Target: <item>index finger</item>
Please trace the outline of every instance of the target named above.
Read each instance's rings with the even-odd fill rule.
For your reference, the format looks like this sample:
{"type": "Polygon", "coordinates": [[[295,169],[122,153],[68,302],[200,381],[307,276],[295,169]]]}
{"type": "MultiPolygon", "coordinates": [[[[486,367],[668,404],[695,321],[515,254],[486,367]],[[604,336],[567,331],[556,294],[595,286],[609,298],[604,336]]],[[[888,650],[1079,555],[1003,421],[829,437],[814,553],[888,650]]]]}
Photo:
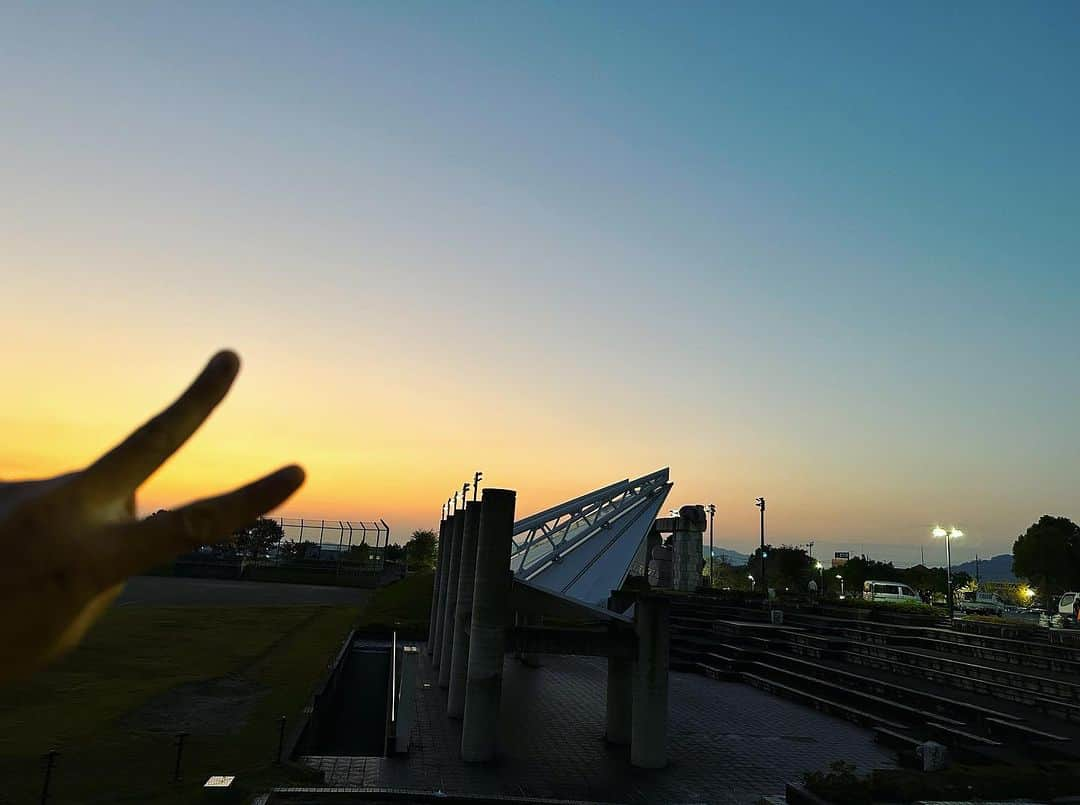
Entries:
{"type": "Polygon", "coordinates": [[[76,492],[89,502],[102,502],[129,495],[140,485],[192,435],[225,396],[239,371],[239,358],[234,352],[226,350],[216,354],[195,380],[174,403],[146,423],[77,476],[73,483],[76,492]]]}

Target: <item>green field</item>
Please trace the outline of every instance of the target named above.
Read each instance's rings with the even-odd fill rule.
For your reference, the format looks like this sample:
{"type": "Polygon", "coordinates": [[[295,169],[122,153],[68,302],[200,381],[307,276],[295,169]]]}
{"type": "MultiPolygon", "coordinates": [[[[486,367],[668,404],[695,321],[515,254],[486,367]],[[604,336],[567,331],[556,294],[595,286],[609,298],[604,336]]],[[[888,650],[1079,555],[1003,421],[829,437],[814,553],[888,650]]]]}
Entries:
{"type": "Polygon", "coordinates": [[[358,629],[365,633],[372,634],[396,632],[403,639],[426,640],[429,625],[430,603],[435,572],[427,570],[415,573],[400,581],[376,591],[365,608],[358,624],[358,629]]]}
{"type": "Polygon", "coordinates": [[[0,690],[0,804],[39,801],[46,751],[59,749],[52,781],[50,803],[167,803],[200,801],[200,786],[210,774],[235,774],[245,789],[254,792],[276,782],[311,779],[303,769],[273,767],[281,715],[295,724],[312,690],[361,610],[354,606],[192,607],[126,606],[111,609],[79,648],[55,665],[27,681],[0,690]],[[187,730],[182,783],[172,783],[176,734],[187,730]]]}

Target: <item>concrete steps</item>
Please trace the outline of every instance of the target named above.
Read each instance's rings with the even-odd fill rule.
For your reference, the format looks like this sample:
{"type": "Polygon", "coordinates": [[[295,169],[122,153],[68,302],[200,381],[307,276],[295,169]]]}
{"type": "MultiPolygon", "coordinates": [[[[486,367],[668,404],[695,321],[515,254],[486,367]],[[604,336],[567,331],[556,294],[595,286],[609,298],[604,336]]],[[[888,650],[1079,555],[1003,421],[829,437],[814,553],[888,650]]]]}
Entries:
{"type": "Polygon", "coordinates": [[[820,711],[826,712],[865,727],[884,726],[896,731],[906,731],[906,725],[887,719],[877,714],[862,710],[852,705],[823,696],[813,694],[799,688],[776,681],[760,674],[745,671],[739,673],[739,678],[753,687],[804,703],[820,711]]]}
{"type": "Polygon", "coordinates": [[[1035,695],[1049,696],[1067,702],[1080,702],[1080,685],[1057,678],[1041,676],[984,662],[977,663],[930,651],[860,643],[850,643],[848,653],[890,660],[895,664],[916,668],[953,674],[972,680],[990,683],[1035,695]]]}
{"type": "Polygon", "coordinates": [[[878,739],[905,752],[931,736],[953,747],[956,753],[972,762],[1006,762],[1037,750],[1045,756],[1067,756],[1076,742],[1042,722],[1028,723],[1020,706],[1032,707],[1037,713],[1080,718],[1080,686],[1067,680],[1079,677],[1066,674],[1066,680],[1031,673],[1026,664],[1010,656],[1015,646],[994,644],[1002,638],[965,635],[955,640],[941,640],[938,627],[888,624],[796,614],[780,626],[761,618],[725,617],[715,619],[686,607],[673,618],[673,650],[694,671],[717,679],[736,680],[878,730],[878,739]],[[1003,703],[993,707],[993,698],[1003,703]]]}
{"type": "Polygon", "coordinates": [[[837,668],[835,664],[825,665],[794,656],[770,653],[766,660],[803,676],[821,678],[847,687],[876,695],[917,708],[932,717],[938,714],[971,722],[981,722],[994,718],[1008,721],[1019,720],[1016,716],[1003,711],[883,680],[879,676],[860,674],[855,671],[837,668]]]}

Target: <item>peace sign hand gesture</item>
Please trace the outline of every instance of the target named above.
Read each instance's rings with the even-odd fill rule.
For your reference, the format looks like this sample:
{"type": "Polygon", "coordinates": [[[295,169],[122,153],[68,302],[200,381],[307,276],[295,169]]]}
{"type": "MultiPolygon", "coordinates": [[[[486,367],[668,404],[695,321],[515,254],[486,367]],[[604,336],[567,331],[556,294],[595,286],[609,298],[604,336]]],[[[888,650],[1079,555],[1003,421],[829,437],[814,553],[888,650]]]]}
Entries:
{"type": "Polygon", "coordinates": [[[225,350],[215,355],[195,381],[175,402],[86,469],[44,480],[0,483],[0,546],[6,559],[0,566],[0,682],[33,671],[75,644],[122,589],[123,580],[197,546],[217,542],[283,502],[304,482],[304,470],[293,464],[219,497],[206,498],[140,522],[134,519],[135,490],[191,436],[228,392],[240,368],[237,354],[225,350]]]}

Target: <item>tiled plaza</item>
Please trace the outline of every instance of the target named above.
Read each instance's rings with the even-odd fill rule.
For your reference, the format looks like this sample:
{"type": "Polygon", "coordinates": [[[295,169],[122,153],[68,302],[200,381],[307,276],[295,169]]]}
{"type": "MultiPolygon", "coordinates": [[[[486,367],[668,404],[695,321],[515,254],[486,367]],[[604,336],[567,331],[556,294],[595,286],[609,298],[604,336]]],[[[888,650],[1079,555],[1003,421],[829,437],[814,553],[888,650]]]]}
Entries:
{"type": "Polygon", "coordinates": [[[737,683],[716,681],[687,673],[671,672],[668,768],[656,772],[631,768],[628,748],[609,746],[604,739],[606,661],[593,658],[544,656],[536,669],[508,657],[505,663],[499,761],[487,766],[469,766],[458,760],[461,724],[445,716],[445,693],[436,686],[426,655],[421,648],[417,719],[409,756],[392,758],[311,757],[309,762],[325,771],[327,786],[369,787],[610,802],[746,803],[783,792],[785,782],[799,780],[803,771],[821,769],[838,758],[854,763],[861,770],[889,767],[894,763],[891,753],[876,745],[868,730],[737,683]]]}

